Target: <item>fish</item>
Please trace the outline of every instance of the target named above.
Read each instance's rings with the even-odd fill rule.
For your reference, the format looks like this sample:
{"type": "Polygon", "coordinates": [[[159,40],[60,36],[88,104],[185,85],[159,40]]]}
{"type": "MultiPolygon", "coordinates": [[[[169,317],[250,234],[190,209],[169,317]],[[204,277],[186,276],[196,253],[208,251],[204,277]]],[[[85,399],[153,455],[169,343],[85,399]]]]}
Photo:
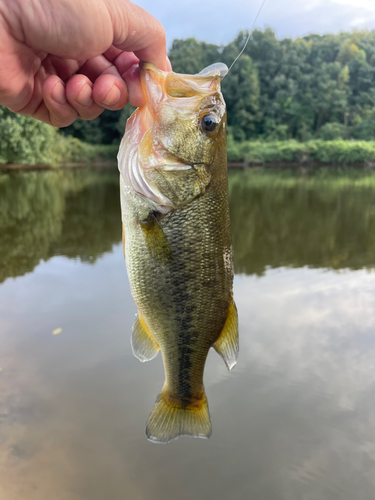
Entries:
{"type": "Polygon", "coordinates": [[[181,436],[208,438],[211,434],[211,422],[203,380],[204,369],[209,350],[212,346],[222,358],[230,371],[236,365],[239,350],[238,317],[233,295],[233,256],[230,231],[226,142],[226,108],[221,89],[221,80],[228,70],[224,64],[216,63],[195,76],[162,71],[149,63],[140,63],[140,77],[147,104],[138,108],[128,120],[118,155],[124,254],[131,291],[138,312],[132,331],[131,344],[134,355],[142,362],[151,360],[161,351],[165,372],[165,382],[146,423],[146,437],[154,443],[167,443],[181,436]]]}

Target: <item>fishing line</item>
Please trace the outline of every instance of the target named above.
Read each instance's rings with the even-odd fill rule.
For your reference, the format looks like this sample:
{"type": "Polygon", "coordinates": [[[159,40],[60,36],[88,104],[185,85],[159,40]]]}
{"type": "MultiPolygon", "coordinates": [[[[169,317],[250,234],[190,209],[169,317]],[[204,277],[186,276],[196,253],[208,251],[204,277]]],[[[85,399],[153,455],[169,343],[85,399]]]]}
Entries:
{"type": "MultiPolygon", "coordinates": [[[[234,65],[241,56],[246,48],[247,45],[249,41],[253,30],[260,14],[266,2],[266,0],[263,0],[263,1],[259,9],[252,26],[250,30],[246,41],[242,49],[238,55],[229,68],[227,74],[228,74],[234,65]]],[[[222,78],[223,79],[224,79],[226,75],[222,78]]]]}

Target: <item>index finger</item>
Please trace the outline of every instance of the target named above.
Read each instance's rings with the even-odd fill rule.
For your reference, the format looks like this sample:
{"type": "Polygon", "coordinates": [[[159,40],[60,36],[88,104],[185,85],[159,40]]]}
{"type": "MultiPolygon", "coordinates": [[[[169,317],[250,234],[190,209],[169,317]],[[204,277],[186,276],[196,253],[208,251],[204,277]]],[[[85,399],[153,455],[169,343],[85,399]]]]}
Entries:
{"type": "Polygon", "coordinates": [[[142,8],[133,3],[128,0],[122,0],[115,2],[109,0],[110,6],[109,12],[111,16],[114,31],[113,36],[113,45],[119,49],[128,52],[134,52],[137,57],[142,61],[152,63],[160,69],[166,71],[170,69],[167,57],[166,44],[166,36],[164,28],[158,20],[142,8]]]}

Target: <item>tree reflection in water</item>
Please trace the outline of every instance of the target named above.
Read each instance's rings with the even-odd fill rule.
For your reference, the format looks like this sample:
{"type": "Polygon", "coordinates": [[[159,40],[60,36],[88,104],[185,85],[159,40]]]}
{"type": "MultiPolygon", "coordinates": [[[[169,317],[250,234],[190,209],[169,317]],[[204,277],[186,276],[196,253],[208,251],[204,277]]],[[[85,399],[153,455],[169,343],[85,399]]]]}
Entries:
{"type": "Polygon", "coordinates": [[[9,277],[20,276],[33,270],[40,260],[47,260],[56,254],[92,262],[105,252],[111,250],[113,245],[121,240],[120,206],[118,192],[118,176],[116,172],[90,171],[68,171],[20,173],[0,176],[0,283],[9,277]]]}
{"type": "Polygon", "coordinates": [[[337,269],[348,268],[352,269],[371,268],[375,267],[375,174],[361,170],[344,170],[332,168],[328,168],[301,174],[295,171],[277,171],[256,169],[245,172],[234,172],[230,177],[230,200],[232,235],[235,259],[235,272],[240,273],[262,275],[267,267],[275,268],[280,266],[326,268],[337,269]]]}
{"type": "MultiPolygon", "coordinates": [[[[343,170],[326,168],[302,174],[296,171],[261,169],[252,169],[245,172],[231,172],[229,178],[232,233],[236,273],[263,275],[267,267],[276,268],[282,266],[301,267],[305,266],[336,269],[346,268],[355,269],[375,267],[375,174],[364,170],[343,170]]],[[[94,263],[98,257],[121,241],[121,223],[117,172],[85,170],[24,173],[0,176],[0,281],[32,271],[41,259],[47,260],[56,254],[94,263]]]]}

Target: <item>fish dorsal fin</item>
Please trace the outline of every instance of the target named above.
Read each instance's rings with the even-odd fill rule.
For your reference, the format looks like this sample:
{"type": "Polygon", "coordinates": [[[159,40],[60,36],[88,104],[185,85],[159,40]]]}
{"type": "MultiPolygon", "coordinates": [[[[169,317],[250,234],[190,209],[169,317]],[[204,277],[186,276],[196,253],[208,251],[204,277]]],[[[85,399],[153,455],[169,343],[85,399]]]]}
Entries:
{"type": "Polygon", "coordinates": [[[230,369],[231,371],[236,364],[238,356],[239,348],[238,321],[238,315],[236,306],[234,301],[232,298],[228,311],[226,322],[219,338],[213,346],[216,351],[223,359],[229,371],[230,369]]]}
{"type": "Polygon", "coordinates": [[[147,327],[142,318],[138,313],[135,322],[133,326],[133,330],[131,340],[131,344],[134,356],[138,358],[142,362],[148,361],[154,358],[157,354],[160,348],[150,332],[148,331],[147,327]]]}

